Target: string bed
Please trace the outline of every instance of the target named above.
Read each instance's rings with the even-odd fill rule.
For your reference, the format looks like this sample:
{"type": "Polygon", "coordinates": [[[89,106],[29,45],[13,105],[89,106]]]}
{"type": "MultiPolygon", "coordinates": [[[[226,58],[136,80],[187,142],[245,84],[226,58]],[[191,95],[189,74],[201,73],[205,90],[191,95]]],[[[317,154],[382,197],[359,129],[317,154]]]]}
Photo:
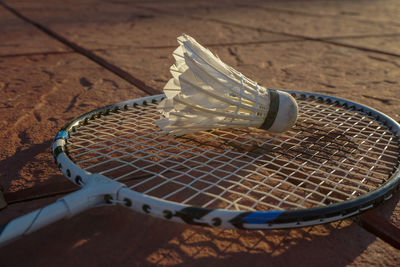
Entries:
{"type": "Polygon", "coordinates": [[[251,211],[260,210],[292,210],[319,207],[341,202],[364,195],[382,186],[397,168],[399,151],[398,138],[391,131],[372,116],[334,103],[323,102],[318,99],[297,98],[300,113],[296,125],[289,131],[275,136],[261,129],[249,128],[205,131],[176,137],[163,134],[153,123],[160,118],[156,104],[138,105],[103,116],[98,116],[70,132],[67,147],[69,157],[75,164],[89,172],[100,174],[126,184],[131,190],[168,201],[210,209],[221,209],[251,211]]]}

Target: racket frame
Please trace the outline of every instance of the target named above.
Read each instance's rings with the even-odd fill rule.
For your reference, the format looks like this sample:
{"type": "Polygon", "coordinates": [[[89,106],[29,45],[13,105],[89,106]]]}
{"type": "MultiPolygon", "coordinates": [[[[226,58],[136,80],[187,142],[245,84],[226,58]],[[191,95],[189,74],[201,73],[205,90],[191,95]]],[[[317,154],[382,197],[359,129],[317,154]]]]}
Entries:
{"type": "MultiPolygon", "coordinates": [[[[326,223],[351,217],[373,208],[392,197],[394,192],[400,190],[400,171],[396,165],[391,179],[387,179],[378,189],[356,198],[325,206],[307,209],[288,210],[252,211],[242,211],[218,209],[208,209],[189,206],[145,195],[131,190],[122,186],[117,194],[105,194],[105,199],[109,200],[102,204],[113,204],[118,203],[133,210],[168,220],[196,225],[237,229],[275,229],[299,227],[326,223]]],[[[53,157],[61,172],[70,180],[80,186],[87,184],[93,175],[77,167],[68,156],[66,146],[68,138],[68,133],[96,116],[108,114],[112,112],[150,103],[156,104],[166,97],[161,94],[118,103],[94,110],[76,118],[65,125],[57,135],[53,147],[53,157]]],[[[351,110],[359,111],[384,124],[398,139],[400,135],[400,125],[390,117],[370,107],[341,98],[308,92],[302,92],[285,90],[297,99],[310,99],[345,107],[351,110]]]]}

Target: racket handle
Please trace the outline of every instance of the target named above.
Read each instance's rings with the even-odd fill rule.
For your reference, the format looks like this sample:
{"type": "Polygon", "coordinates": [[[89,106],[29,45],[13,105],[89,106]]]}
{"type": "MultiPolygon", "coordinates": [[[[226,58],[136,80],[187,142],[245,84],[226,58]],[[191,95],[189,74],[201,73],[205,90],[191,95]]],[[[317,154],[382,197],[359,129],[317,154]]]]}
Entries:
{"type": "Polygon", "coordinates": [[[54,203],[13,220],[6,224],[0,227],[0,247],[11,241],[35,231],[47,225],[64,218],[73,216],[90,208],[102,205],[114,205],[114,203],[107,201],[105,197],[110,197],[117,200],[117,196],[120,189],[124,187],[124,184],[111,180],[99,174],[92,174],[83,188],[65,196],[54,203]]]}
{"type": "Polygon", "coordinates": [[[104,203],[104,200],[101,189],[100,192],[96,186],[81,189],[65,196],[54,203],[17,218],[0,227],[0,247],[9,242],[31,233],[45,226],[62,219],[73,216],[83,211],[101,204],[104,203]]]}
{"type": "Polygon", "coordinates": [[[0,226],[0,246],[7,244],[7,243],[41,228],[56,221],[69,216],[70,214],[68,207],[64,201],[58,201],[50,205],[34,211],[30,213],[15,219],[4,225],[0,226]]]}

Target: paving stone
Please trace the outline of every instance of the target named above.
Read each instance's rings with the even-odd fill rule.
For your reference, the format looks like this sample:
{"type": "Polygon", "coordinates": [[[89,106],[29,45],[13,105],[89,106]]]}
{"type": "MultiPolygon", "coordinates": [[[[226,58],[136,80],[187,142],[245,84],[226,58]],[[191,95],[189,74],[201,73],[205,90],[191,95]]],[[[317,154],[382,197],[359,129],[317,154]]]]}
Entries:
{"type": "Polygon", "coordinates": [[[248,29],[244,29],[229,25],[223,25],[219,23],[171,16],[161,16],[155,15],[155,19],[145,19],[135,22],[133,26],[128,23],[110,24],[93,27],[83,27],[75,28],[72,25],[66,28],[64,25],[51,25],[50,27],[67,36],[71,36],[70,33],[74,32],[72,40],[80,44],[89,49],[94,49],[98,48],[106,50],[110,50],[131,47],[138,48],[155,47],[172,47],[176,45],[176,38],[184,32],[194,37],[202,40],[209,45],[218,44],[253,43],[293,40],[294,38],[248,29]]]}
{"type": "Polygon", "coordinates": [[[3,56],[19,54],[45,53],[64,52],[71,50],[61,43],[49,37],[30,24],[25,22],[1,6],[0,7],[0,37],[0,57],[3,56]]]}
{"type": "Polygon", "coordinates": [[[284,1],[251,1],[248,5],[263,7],[272,10],[286,11],[292,14],[296,13],[311,16],[318,16],[333,17],[339,20],[343,18],[347,18],[352,20],[367,21],[371,23],[375,22],[389,24],[399,27],[400,23],[398,19],[400,15],[400,7],[397,0],[383,0],[378,2],[366,0],[360,1],[335,1],[313,0],[305,1],[288,0],[284,1]]]}
{"type": "Polygon", "coordinates": [[[138,3],[142,6],[150,7],[161,12],[180,14],[184,14],[190,17],[195,17],[199,19],[218,21],[244,27],[249,27],[263,29],[269,31],[314,38],[322,38],[338,36],[365,36],[377,34],[400,33],[400,23],[396,20],[400,11],[396,8],[394,3],[390,4],[395,8],[388,13],[388,5],[379,13],[383,15],[378,20],[374,20],[373,5],[369,4],[364,5],[359,1],[348,4],[340,1],[269,1],[252,1],[248,3],[244,3],[240,1],[233,0],[220,3],[215,3],[211,2],[202,4],[197,2],[183,3],[180,1],[174,1],[167,4],[161,4],[158,2],[138,3]],[[361,17],[355,16],[360,9],[363,12],[361,17]],[[391,14],[391,20],[387,20],[386,14],[391,14]]]}
{"type": "Polygon", "coordinates": [[[53,137],[66,122],[76,116],[109,104],[145,95],[143,92],[84,57],[76,54],[66,54],[62,55],[42,55],[0,58],[0,108],[3,114],[0,120],[0,167],[1,183],[7,192],[14,191],[33,186],[39,182],[49,180],[60,175],[51,159],[50,150],[53,137]]]}
{"type": "Polygon", "coordinates": [[[367,21],[359,21],[346,18],[340,18],[325,16],[310,16],[302,14],[289,14],[282,12],[254,7],[239,7],[222,10],[213,10],[201,16],[204,19],[211,19],[223,22],[231,23],[237,25],[241,25],[245,27],[252,27],[266,30],[277,33],[283,33],[292,35],[309,37],[314,38],[325,38],[343,36],[382,34],[399,33],[399,26],[382,23],[371,23],[367,21]]]}
{"type": "Polygon", "coordinates": [[[210,21],[204,21],[196,19],[191,19],[186,15],[167,14],[139,7],[135,3],[109,4],[111,3],[95,4],[86,1],[73,6],[65,2],[57,2],[47,6],[50,12],[43,15],[39,5],[26,5],[10,3],[17,8],[23,14],[87,49],[114,49],[130,47],[154,47],[175,46],[177,37],[183,33],[189,34],[209,44],[231,43],[273,42],[287,40],[291,40],[295,38],[233,26],[210,21]]]}

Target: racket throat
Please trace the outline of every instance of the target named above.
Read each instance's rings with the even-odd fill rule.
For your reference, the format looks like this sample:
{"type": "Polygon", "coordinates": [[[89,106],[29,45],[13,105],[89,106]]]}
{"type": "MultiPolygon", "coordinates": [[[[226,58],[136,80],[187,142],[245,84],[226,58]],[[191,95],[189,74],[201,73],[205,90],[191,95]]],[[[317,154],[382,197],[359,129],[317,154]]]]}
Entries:
{"type": "Polygon", "coordinates": [[[108,205],[115,205],[117,199],[118,193],[125,185],[105,177],[99,174],[92,174],[86,180],[84,184],[83,188],[58,200],[65,204],[69,212],[69,218],[83,211],[94,207],[108,205]]]}

